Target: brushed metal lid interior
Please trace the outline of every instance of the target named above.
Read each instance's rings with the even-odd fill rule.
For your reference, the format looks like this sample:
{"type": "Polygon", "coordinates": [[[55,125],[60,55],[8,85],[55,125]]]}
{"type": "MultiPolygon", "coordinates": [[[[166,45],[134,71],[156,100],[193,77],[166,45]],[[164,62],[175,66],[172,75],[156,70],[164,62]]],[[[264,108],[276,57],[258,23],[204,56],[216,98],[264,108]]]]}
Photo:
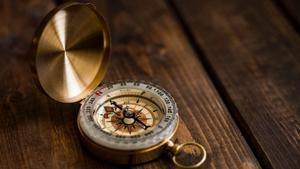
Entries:
{"type": "Polygon", "coordinates": [[[93,5],[84,3],[66,3],[52,10],[45,18],[40,26],[35,40],[36,46],[36,69],[39,81],[45,92],[52,98],[60,102],[68,103],[80,101],[93,91],[101,82],[104,77],[108,64],[111,43],[108,28],[106,23],[102,16],[97,12],[93,5]]]}

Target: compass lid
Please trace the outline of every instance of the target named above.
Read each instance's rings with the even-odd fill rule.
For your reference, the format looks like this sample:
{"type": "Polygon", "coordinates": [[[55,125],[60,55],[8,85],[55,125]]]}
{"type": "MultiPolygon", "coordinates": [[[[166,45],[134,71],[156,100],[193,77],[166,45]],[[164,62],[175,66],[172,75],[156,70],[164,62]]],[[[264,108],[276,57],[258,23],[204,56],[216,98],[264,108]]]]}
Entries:
{"type": "Polygon", "coordinates": [[[111,42],[107,24],[102,16],[98,13],[93,5],[85,3],[72,2],[70,3],[66,3],[54,9],[46,16],[41,25],[34,40],[36,47],[36,57],[35,59],[37,75],[40,83],[45,92],[52,98],[60,102],[68,103],[80,101],[93,91],[101,82],[104,77],[108,64],[110,52],[111,42]]]}

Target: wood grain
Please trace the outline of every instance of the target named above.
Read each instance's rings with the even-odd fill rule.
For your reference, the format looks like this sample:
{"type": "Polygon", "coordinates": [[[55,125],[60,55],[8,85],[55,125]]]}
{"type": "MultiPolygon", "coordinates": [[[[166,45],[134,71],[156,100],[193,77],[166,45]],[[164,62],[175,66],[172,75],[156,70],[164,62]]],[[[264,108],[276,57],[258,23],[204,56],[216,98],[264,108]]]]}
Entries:
{"type": "Polygon", "coordinates": [[[210,72],[215,83],[219,88],[236,121],[240,127],[262,165],[267,168],[299,168],[300,164],[300,139],[299,135],[300,127],[300,118],[299,120],[300,108],[299,104],[300,84],[300,41],[299,36],[277,9],[271,1],[265,1],[253,0],[245,5],[245,1],[239,0],[230,0],[225,3],[219,0],[188,1],[174,0],[178,13],[185,25],[186,30],[189,34],[196,47],[202,49],[204,54],[200,57],[205,63],[210,72]]]}
{"type": "Polygon", "coordinates": [[[44,94],[35,86],[34,79],[28,60],[33,57],[30,51],[31,44],[34,32],[42,18],[54,7],[53,2],[48,0],[39,0],[17,1],[8,0],[0,2],[0,18],[1,22],[0,31],[0,77],[1,81],[0,88],[0,169],[34,169],[71,168],[75,169],[92,168],[119,168],[108,164],[98,163],[98,159],[83,150],[79,140],[76,124],[77,111],[79,107],[78,104],[61,104],[54,101],[44,94]]]}
{"type": "MultiPolygon", "coordinates": [[[[189,44],[184,34],[170,11],[163,1],[144,1],[136,0],[134,1],[99,1],[95,2],[99,10],[103,12],[109,22],[113,38],[113,52],[109,72],[106,78],[107,81],[121,79],[140,79],[154,82],[169,90],[177,102],[182,120],[178,133],[180,142],[195,140],[201,143],[208,149],[209,155],[209,159],[204,168],[259,168],[256,161],[218,95],[212,85],[195,54],[189,44]]],[[[173,168],[169,160],[164,159],[140,167],[142,168],[173,168]]]]}
{"type": "Polygon", "coordinates": [[[294,27],[296,31],[300,32],[300,1],[298,0],[275,0],[274,2],[278,4],[278,6],[282,11],[282,12],[294,27]]]}
{"type": "MultiPolygon", "coordinates": [[[[194,140],[204,145],[207,149],[209,157],[203,168],[238,168],[261,168],[256,160],[208,77],[197,57],[190,46],[188,41],[169,9],[163,1],[136,1],[96,1],[97,7],[104,12],[110,23],[113,37],[113,50],[111,62],[105,81],[125,79],[138,79],[152,81],[168,89],[177,101],[180,112],[182,118],[178,132],[178,141],[181,142],[194,140]]],[[[35,76],[32,72],[28,60],[33,56],[30,50],[31,40],[35,29],[43,17],[54,5],[52,1],[30,0],[26,1],[6,1],[1,4],[0,17],[4,24],[0,28],[1,42],[0,80],[0,124],[0,168],[6,169],[25,168],[23,169],[64,168],[84,169],[89,168],[105,169],[112,168],[175,168],[167,157],[139,166],[116,166],[102,161],[92,155],[81,145],[76,124],[76,118],[79,108],[79,104],[64,104],[53,101],[36,87],[34,80],[35,76]]]]}

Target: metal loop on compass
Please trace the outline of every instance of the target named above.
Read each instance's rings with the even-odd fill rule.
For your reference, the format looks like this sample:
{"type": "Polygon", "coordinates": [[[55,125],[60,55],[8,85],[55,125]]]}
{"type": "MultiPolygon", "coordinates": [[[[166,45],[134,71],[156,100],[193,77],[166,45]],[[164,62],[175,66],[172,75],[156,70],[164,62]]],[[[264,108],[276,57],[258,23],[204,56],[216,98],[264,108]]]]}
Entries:
{"type": "Polygon", "coordinates": [[[173,161],[175,165],[181,168],[196,168],[202,165],[206,159],[207,155],[207,153],[204,147],[200,144],[193,142],[189,142],[187,143],[181,144],[177,146],[176,145],[176,150],[172,158],[173,161]],[[201,154],[202,158],[196,163],[189,165],[183,164],[177,161],[179,160],[177,158],[179,154],[183,152],[182,150],[187,146],[189,146],[189,145],[195,146],[197,148],[201,151],[201,154]]]}

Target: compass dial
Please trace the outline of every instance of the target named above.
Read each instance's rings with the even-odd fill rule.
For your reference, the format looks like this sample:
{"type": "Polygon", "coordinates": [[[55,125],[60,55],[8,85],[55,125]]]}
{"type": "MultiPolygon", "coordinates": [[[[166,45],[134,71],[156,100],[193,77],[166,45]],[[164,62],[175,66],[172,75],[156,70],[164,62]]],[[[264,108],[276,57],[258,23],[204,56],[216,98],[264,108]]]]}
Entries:
{"type": "Polygon", "coordinates": [[[142,91],[139,95],[136,90],[132,89],[127,90],[120,90],[114,93],[121,96],[112,97],[108,100],[104,102],[104,104],[100,105],[94,115],[94,119],[97,123],[104,131],[108,133],[112,133],[113,135],[126,136],[141,135],[141,134],[152,130],[159,123],[163,116],[163,111],[156,103],[149,99],[142,96],[145,92],[142,91]]]}
{"type": "Polygon", "coordinates": [[[149,147],[155,145],[172,136],[176,128],[178,121],[176,104],[170,94],[160,87],[150,83],[134,81],[120,81],[122,82],[113,83],[101,86],[94,91],[94,93],[85,100],[81,108],[78,119],[80,129],[90,140],[103,146],[115,149],[134,150],[149,147]]]}

